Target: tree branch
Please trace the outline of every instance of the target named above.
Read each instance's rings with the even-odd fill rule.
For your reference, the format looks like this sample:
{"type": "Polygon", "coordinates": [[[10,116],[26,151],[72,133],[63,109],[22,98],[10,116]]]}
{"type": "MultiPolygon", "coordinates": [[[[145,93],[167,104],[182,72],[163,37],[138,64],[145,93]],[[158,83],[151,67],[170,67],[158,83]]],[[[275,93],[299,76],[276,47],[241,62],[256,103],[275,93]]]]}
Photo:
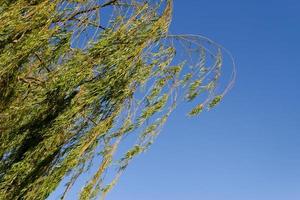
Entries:
{"type": "Polygon", "coordinates": [[[118,2],[116,1],[120,1],[118,0],[112,0],[110,1],[109,1],[101,5],[98,5],[88,9],[79,11],[72,14],[69,18],[69,19],[73,19],[74,18],[78,15],[86,13],[97,10],[101,8],[103,8],[114,4],[118,2]]]}

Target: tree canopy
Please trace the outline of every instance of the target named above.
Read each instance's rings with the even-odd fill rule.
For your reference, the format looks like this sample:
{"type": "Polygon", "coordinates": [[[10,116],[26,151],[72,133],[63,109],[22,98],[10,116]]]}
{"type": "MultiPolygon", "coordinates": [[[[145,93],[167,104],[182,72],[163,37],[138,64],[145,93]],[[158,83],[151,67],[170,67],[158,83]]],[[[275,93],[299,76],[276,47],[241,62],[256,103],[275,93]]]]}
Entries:
{"type": "Polygon", "coordinates": [[[171,0],[45,0],[1,0],[0,5],[0,187],[0,199],[46,199],[58,186],[64,180],[66,184],[61,196],[63,200],[78,178],[96,164],[97,170],[80,191],[80,199],[104,198],[114,185],[131,160],[137,155],[143,152],[151,145],[178,102],[190,102],[193,107],[188,114],[194,116],[217,105],[234,83],[234,69],[226,84],[220,82],[225,56],[231,61],[231,56],[224,48],[203,36],[193,35],[174,35],[169,32],[173,9],[171,0]],[[137,139],[125,152],[116,154],[118,148],[129,134],[137,139]],[[109,169],[113,175],[110,179],[104,176],[109,169]]]}

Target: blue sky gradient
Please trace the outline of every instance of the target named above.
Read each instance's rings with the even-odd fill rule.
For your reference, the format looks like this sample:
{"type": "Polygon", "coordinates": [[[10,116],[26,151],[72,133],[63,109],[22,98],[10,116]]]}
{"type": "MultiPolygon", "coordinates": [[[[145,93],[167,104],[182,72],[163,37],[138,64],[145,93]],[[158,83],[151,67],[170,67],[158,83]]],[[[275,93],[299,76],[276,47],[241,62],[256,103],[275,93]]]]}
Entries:
{"type": "Polygon", "coordinates": [[[155,143],[149,151],[135,159],[121,178],[119,183],[108,196],[107,200],[254,200],[295,200],[300,199],[300,110],[299,102],[300,94],[300,57],[299,53],[300,39],[299,13],[300,1],[292,0],[263,1],[255,0],[250,1],[232,0],[191,0],[187,1],[179,0],[174,2],[174,17],[171,29],[172,33],[188,33],[205,35],[229,49],[235,57],[238,69],[237,81],[233,89],[216,109],[202,114],[196,118],[187,118],[184,106],[177,109],[173,114],[155,143]]]}

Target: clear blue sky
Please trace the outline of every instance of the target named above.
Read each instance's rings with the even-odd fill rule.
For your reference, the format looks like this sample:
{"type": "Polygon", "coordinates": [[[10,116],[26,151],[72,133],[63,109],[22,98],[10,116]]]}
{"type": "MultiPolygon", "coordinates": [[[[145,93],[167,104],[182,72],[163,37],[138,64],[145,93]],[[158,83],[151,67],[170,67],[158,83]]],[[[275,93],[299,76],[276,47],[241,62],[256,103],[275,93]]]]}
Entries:
{"type": "Polygon", "coordinates": [[[300,199],[300,108],[299,104],[300,94],[300,0],[276,0],[272,1],[252,0],[245,1],[239,0],[174,0],[175,7],[172,33],[189,33],[205,35],[222,44],[234,54],[238,68],[238,77],[234,88],[217,108],[194,119],[186,119],[185,110],[179,108],[173,115],[152,148],[133,162],[122,177],[119,183],[108,196],[107,200],[296,200],[300,199]]]}
{"type": "MultiPolygon", "coordinates": [[[[175,6],[173,23],[171,29],[172,33],[182,33],[201,34],[209,37],[229,49],[235,57],[238,69],[237,81],[233,89],[217,108],[192,119],[186,117],[186,110],[180,106],[173,114],[155,143],[148,152],[140,156],[132,162],[118,184],[108,196],[106,200],[300,200],[300,108],[299,104],[300,94],[300,0],[276,0],[272,1],[254,0],[175,0],[175,6]]],[[[70,195],[69,200],[77,199],[74,195],[70,195]]],[[[56,198],[52,196],[51,200],[56,198]]]]}

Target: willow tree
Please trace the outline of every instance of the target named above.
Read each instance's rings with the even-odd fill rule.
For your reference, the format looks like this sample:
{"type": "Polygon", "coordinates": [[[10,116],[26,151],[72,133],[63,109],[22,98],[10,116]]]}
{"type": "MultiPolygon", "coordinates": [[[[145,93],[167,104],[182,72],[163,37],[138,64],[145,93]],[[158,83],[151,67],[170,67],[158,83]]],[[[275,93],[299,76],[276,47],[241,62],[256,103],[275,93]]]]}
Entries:
{"type": "Polygon", "coordinates": [[[172,0],[143,1],[138,0],[1,0],[0,7],[0,159],[0,199],[45,199],[60,185],[65,188],[60,197],[64,199],[78,178],[93,167],[97,167],[80,192],[80,199],[104,198],[106,193],[114,186],[121,174],[135,156],[147,150],[178,103],[183,101],[190,102],[192,106],[189,112],[191,116],[198,115],[201,111],[214,107],[231,87],[234,73],[226,84],[219,84],[226,51],[220,46],[204,37],[193,35],[173,35],[169,33],[172,11],[172,0]],[[119,146],[130,135],[135,137],[134,143],[127,145],[127,150],[116,153],[119,146]],[[110,176],[103,176],[110,169],[110,176]]]}

